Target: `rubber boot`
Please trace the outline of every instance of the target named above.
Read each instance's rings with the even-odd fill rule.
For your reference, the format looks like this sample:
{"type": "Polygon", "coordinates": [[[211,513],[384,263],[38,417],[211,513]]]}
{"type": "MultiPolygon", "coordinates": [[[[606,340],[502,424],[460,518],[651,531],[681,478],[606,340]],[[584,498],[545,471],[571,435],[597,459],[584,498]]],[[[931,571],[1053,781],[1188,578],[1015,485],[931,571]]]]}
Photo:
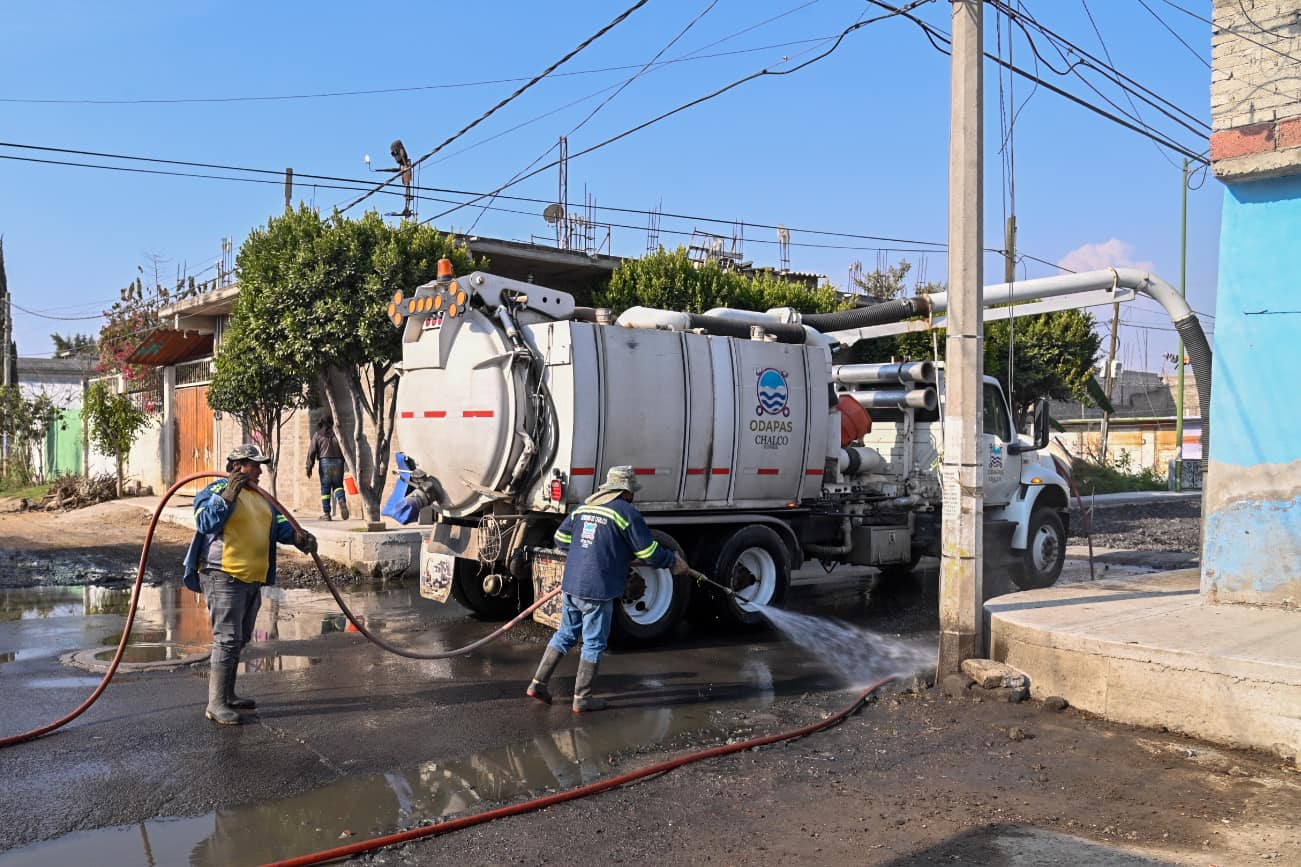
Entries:
{"type": "Polygon", "coordinates": [[[607,707],[607,702],[603,699],[591,697],[592,687],[599,668],[599,662],[591,662],[585,660],[580,660],[576,680],[572,708],[573,712],[578,713],[603,710],[607,707]]]}
{"type": "Polygon", "coordinates": [[[205,714],[206,718],[222,725],[238,725],[242,723],[240,715],[228,705],[227,698],[230,683],[233,673],[233,667],[228,665],[219,666],[215,665],[210,668],[209,681],[209,699],[205,714]]]}
{"type": "Polygon", "coordinates": [[[236,710],[251,710],[256,708],[256,704],[255,700],[240,697],[235,693],[237,676],[238,662],[236,662],[231,669],[226,695],[226,702],[227,706],[236,710]]]}
{"type": "Polygon", "coordinates": [[[349,520],[350,516],[350,510],[345,498],[345,500],[338,500],[338,510],[342,520],[349,520]]]}
{"type": "Polygon", "coordinates": [[[526,692],[528,696],[549,705],[552,703],[552,697],[547,685],[552,674],[563,657],[559,651],[548,645],[537,670],[526,692]]]}

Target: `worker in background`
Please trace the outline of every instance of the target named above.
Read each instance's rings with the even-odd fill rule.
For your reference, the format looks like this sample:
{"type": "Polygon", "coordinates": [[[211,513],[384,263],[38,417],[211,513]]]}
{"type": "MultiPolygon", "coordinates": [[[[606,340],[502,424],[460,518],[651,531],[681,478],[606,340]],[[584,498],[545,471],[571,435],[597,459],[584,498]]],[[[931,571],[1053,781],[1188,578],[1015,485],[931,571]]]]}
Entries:
{"type": "Polygon", "coordinates": [[[213,642],[210,657],[209,691],[206,718],[222,725],[239,725],[243,720],[236,711],[255,708],[255,702],[235,695],[236,672],[241,651],[251,638],[261,601],[261,587],[276,583],[276,544],[292,544],[305,553],[316,552],[316,538],[306,531],[295,531],[286,518],[256,492],[245,488],[259,481],[263,466],[271,460],[257,445],[247,444],[236,447],[228,456],[225,469],[230,475],[205,487],[194,500],[196,533],[185,559],[185,587],[204,594],[210,614],[213,642]]]}
{"type": "Polygon", "coordinates": [[[349,519],[349,509],[343,484],[344,467],[343,452],[335,434],[332,417],[327,414],[320,419],[307,456],[306,475],[311,478],[314,465],[319,462],[319,473],[323,518],[328,521],[332,520],[331,509],[332,500],[337,500],[340,516],[344,521],[349,519]]]}
{"type": "Polygon", "coordinates": [[[550,705],[552,698],[547,685],[562,657],[581,641],[582,647],[571,710],[577,713],[604,709],[608,703],[592,696],[593,683],[610,634],[615,600],[623,598],[632,560],[640,560],[653,567],[671,569],[676,576],[690,571],[684,558],[660,544],[652,536],[640,512],[632,504],[639,486],[631,466],[611,467],[605,485],[567,516],[554,536],[557,547],[568,552],[562,581],[563,609],[561,625],[549,643],[526,695],[550,705]]]}

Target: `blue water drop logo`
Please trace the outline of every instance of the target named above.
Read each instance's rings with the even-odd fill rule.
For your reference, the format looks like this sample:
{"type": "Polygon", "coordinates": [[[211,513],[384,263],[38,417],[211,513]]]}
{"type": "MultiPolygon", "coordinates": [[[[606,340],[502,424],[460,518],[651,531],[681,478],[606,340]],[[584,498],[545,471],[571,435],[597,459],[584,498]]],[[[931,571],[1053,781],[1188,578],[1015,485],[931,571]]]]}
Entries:
{"type": "Polygon", "coordinates": [[[757,385],[757,392],[758,404],[756,410],[758,416],[767,415],[790,416],[789,399],[789,390],[786,374],[773,368],[767,368],[758,372],[757,385]]]}

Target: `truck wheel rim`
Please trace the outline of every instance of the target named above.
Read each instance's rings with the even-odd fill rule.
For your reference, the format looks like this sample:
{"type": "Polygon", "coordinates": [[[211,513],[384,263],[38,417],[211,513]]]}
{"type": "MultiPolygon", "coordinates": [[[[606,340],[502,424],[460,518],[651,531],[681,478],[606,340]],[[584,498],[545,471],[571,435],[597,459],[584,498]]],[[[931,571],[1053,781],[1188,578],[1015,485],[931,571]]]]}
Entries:
{"type": "Polygon", "coordinates": [[[656,624],[666,616],[672,607],[674,588],[673,577],[668,569],[656,569],[648,567],[634,567],[644,588],[640,596],[634,599],[625,598],[622,602],[625,614],[634,623],[645,626],[656,624]]]}
{"type": "Polygon", "coordinates": [[[771,554],[765,548],[753,547],[745,550],[738,557],[734,573],[747,572],[753,577],[754,582],[736,591],[734,598],[744,610],[753,610],[750,603],[767,604],[775,597],[777,583],[777,565],[771,554]]]}
{"type": "Polygon", "coordinates": [[[1034,567],[1041,574],[1049,572],[1055,565],[1058,554],[1058,539],[1050,526],[1042,526],[1037,532],[1032,546],[1034,567]]]}

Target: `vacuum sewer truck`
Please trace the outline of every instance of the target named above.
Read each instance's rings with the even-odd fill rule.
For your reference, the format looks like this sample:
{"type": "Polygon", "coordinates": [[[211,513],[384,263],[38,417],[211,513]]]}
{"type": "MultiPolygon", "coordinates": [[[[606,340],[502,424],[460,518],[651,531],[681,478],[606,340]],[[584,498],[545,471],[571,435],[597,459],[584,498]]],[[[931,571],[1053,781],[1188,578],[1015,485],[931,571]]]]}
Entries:
{"type": "MultiPolygon", "coordinates": [[[[404,523],[431,524],[419,558],[421,593],[442,602],[451,596],[484,617],[508,617],[534,599],[536,562],[567,511],[593,493],[611,466],[632,465],[641,485],[636,502],[660,543],[680,552],[693,566],[735,592],[731,596],[661,570],[635,565],[625,597],[615,607],[616,635],[647,644],[666,637],[689,609],[747,624],[760,619],[751,603],[781,604],[795,569],[808,561],[878,567],[889,576],[909,572],[923,555],[938,555],[943,508],[939,468],[942,449],[943,371],[930,361],[877,364],[834,364],[829,331],[925,315],[925,296],[832,314],[714,309],[702,315],[635,307],[613,319],[609,311],[577,307],[570,294],[481,272],[453,278],[448,263],[435,281],[393,298],[388,315],[402,331],[403,347],[396,411],[398,481],[384,511],[404,523]]],[[[1048,437],[1047,402],[1036,404],[1032,439],[1017,435],[1000,383],[984,378],[984,493],[987,561],[1002,559],[1019,587],[1040,587],[1055,583],[1064,561],[1069,511],[1064,473],[1044,451],[1048,437]]]]}

